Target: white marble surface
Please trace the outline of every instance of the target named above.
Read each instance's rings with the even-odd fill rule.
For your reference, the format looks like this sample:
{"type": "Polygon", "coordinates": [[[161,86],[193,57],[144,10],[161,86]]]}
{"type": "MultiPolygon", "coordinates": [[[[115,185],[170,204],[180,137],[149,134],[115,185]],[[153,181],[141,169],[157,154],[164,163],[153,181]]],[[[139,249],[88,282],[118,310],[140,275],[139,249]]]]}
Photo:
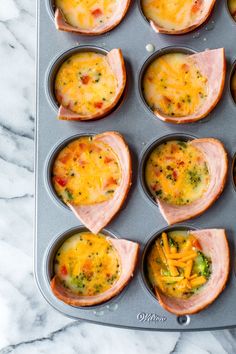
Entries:
{"type": "Polygon", "coordinates": [[[144,332],[118,329],[93,325],[70,320],[57,313],[44,301],[36,287],[33,275],[33,224],[34,202],[33,161],[35,109],[34,95],[35,81],[35,47],[36,41],[35,24],[36,6],[34,0],[0,0],[0,157],[0,277],[1,281],[0,292],[0,353],[31,354],[38,353],[79,354],[118,354],[127,353],[132,354],[161,353],[203,354],[210,353],[236,353],[236,330],[227,331],[190,333],[181,334],[173,333],[144,332]]]}

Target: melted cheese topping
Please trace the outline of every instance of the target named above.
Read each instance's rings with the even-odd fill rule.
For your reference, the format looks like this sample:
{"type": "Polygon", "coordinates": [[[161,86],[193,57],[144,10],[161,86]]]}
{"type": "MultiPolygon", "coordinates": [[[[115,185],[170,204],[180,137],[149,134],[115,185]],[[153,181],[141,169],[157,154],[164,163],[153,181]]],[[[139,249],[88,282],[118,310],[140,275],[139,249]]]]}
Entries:
{"type": "Polygon", "coordinates": [[[158,146],[153,150],[149,157],[146,165],[145,174],[147,186],[154,197],[157,197],[171,204],[180,205],[189,204],[202,197],[208,188],[210,178],[207,164],[202,153],[190,144],[180,141],[169,141],[158,146]]]}
{"type": "Polygon", "coordinates": [[[74,54],[62,64],[56,76],[55,83],[55,92],[58,103],[76,113],[86,116],[100,111],[110,106],[114,100],[117,88],[117,80],[110,66],[109,65],[105,55],[92,52],[74,54]]]}
{"type": "Polygon", "coordinates": [[[236,69],[231,79],[231,90],[233,98],[234,98],[236,104],[236,69]]]}
{"type": "Polygon", "coordinates": [[[201,14],[203,10],[203,0],[147,0],[142,0],[142,7],[144,14],[148,20],[151,20],[160,26],[168,30],[180,30],[188,27],[192,25],[195,21],[201,14]]]}
{"type": "Polygon", "coordinates": [[[198,69],[195,65],[190,65],[188,61],[188,55],[180,53],[170,53],[162,56],[153,61],[147,69],[144,75],[143,82],[143,91],[145,99],[147,103],[153,111],[158,110],[165,114],[170,116],[183,117],[195,113],[203,103],[207,95],[207,79],[203,77],[198,69]]]}
{"type": "Polygon", "coordinates": [[[163,232],[161,237],[156,240],[151,249],[147,257],[147,274],[150,282],[153,288],[157,287],[165,294],[171,297],[182,298],[187,298],[199,291],[201,288],[207,281],[210,276],[210,259],[205,256],[201,251],[201,246],[198,240],[189,233],[181,231],[174,231],[167,234],[163,232]]]}
{"type": "Polygon", "coordinates": [[[110,146],[101,142],[94,141],[91,137],[82,137],[70,143],[64,148],[60,152],[54,162],[52,174],[52,180],[54,188],[59,197],[66,203],[69,202],[75,205],[87,205],[102,202],[111,199],[113,196],[120,183],[121,177],[121,170],[118,158],[110,146]]]}
{"type": "Polygon", "coordinates": [[[54,262],[54,269],[55,273],[66,287],[76,294],[86,296],[92,296],[104,292],[113,286],[114,284],[120,277],[121,267],[118,253],[104,235],[101,234],[95,235],[89,232],[82,232],[69,237],[60,248],[57,253],[54,262]]]}
{"type": "Polygon", "coordinates": [[[113,16],[116,12],[119,6],[119,0],[56,0],[55,4],[62,12],[65,18],[66,22],[74,27],[76,27],[87,30],[91,29],[95,29],[100,26],[106,24],[113,16]]]}
{"type": "Polygon", "coordinates": [[[228,7],[231,14],[235,21],[236,19],[236,0],[228,0],[228,7]]]}

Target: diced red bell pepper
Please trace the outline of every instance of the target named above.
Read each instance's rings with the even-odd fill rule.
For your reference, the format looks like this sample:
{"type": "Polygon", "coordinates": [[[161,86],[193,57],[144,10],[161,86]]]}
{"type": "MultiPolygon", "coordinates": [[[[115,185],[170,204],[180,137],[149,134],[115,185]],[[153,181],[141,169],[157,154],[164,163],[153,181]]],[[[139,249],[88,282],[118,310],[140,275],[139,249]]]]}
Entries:
{"type": "Polygon", "coordinates": [[[102,15],[102,10],[99,8],[96,9],[92,11],[91,12],[92,15],[96,18],[102,15]]]}
{"type": "Polygon", "coordinates": [[[173,173],[173,177],[176,182],[178,175],[176,170],[174,170],[173,173]]]}
{"type": "Polygon", "coordinates": [[[65,164],[71,157],[71,154],[69,153],[65,153],[58,158],[58,159],[61,163],[65,164]]]}
{"type": "Polygon", "coordinates": [[[64,264],[61,268],[61,270],[60,270],[62,275],[66,276],[68,274],[67,269],[65,265],[64,264]]]}
{"type": "Polygon", "coordinates": [[[81,79],[82,83],[86,85],[86,83],[87,85],[90,79],[90,76],[86,75],[82,75],[84,76],[81,76],[81,79]]]}
{"type": "MultiPolygon", "coordinates": [[[[188,72],[190,68],[188,64],[184,63],[183,65],[182,63],[182,69],[186,72],[188,72]]],[[[198,2],[197,0],[193,6],[197,5],[196,4],[196,2],[198,2]]]]}
{"type": "Polygon", "coordinates": [[[203,3],[203,0],[195,0],[191,10],[193,13],[197,13],[201,8],[203,3]]]}
{"type": "Polygon", "coordinates": [[[86,149],[87,145],[88,144],[83,143],[79,143],[79,148],[83,151],[86,149]]]}
{"type": "Polygon", "coordinates": [[[151,184],[151,189],[155,192],[157,189],[157,184],[151,184]]]}
{"type": "Polygon", "coordinates": [[[196,239],[194,239],[192,243],[194,247],[200,250],[202,250],[202,248],[198,240],[196,239]]]}
{"type": "Polygon", "coordinates": [[[105,164],[109,163],[113,161],[114,161],[114,159],[110,157],[105,156],[104,161],[105,164]]]}
{"type": "Polygon", "coordinates": [[[94,105],[95,108],[100,108],[98,109],[102,108],[103,104],[103,102],[95,102],[94,105]]]}
{"type": "Polygon", "coordinates": [[[68,181],[67,179],[59,177],[60,176],[55,176],[55,180],[57,184],[58,183],[60,186],[65,187],[68,181]]]}
{"type": "Polygon", "coordinates": [[[115,184],[116,186],[117,182],[113,177],[109,177],[106,181],[104,187],[105,188],[110,186],[111,185],[115,184]]]}
{"type": "Polygon", "coordinates": [[[178,161],[177,164],[179,166],[184,166],[185,164],[185,162],[183,161],[178,161]]]}

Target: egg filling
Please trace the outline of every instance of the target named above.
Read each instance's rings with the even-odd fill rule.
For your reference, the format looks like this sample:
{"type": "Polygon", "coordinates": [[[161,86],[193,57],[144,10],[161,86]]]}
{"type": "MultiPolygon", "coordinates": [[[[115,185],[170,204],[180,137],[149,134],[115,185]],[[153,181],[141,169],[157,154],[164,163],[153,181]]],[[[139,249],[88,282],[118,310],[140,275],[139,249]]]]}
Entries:
{"type": "Polygon", "coordinates": [[[188,59],[189,55],[180,53],[171,53],[159,57],[152,62],[147,69],[144,75],[143,82],[143,92],[145,100],[151,109],[155,112],[156,110],[168,116],[184,117],[197,112],[204,102],[208,93],[207,78],[202,75],[197,66],[193,64],[190,65],[188,59]]]}
{"type": "Polygon", "coordinates": [[[153,288],[158,288],[165,294],[171,297],[182,298],[187,298],[198,292],[201,288],[209,279],[211,272],[211,260],[203,254],[199,241],[193,236],[187,232],[181,231],[174,231],[167,233],[163,232],[161,237],[156,240],[147,256],[147,272],[148,278],[153,288]]]}
{"type": "Polygon", "coordinates": [[[202,152],[187,142],[181,141],[168,141],[156,147],[151,153],[147,161],[145,169],[145,177],[148,189],[155,198],[157,197],[171,204],[178,205],[182,205],[189,204],[202,197],[208,188],[210,177],[208,167],[202,152]]]}
{"type": "Polygon", "coordinates": [[[235,70],[232,76],[231,81],[231,91],[233,98],[236,104],[236,70],[235,70]]]}
{"type": "Polygon", "coordinates": [[[119,0],[96,0],[98,1],[90,0],[55,0],[55,6],[61,10],[64,16],[67,23],[74,27],[77,27],[85,30],[94,29],[103,25],[107,23],[113,16],[116,12],[119,7],[119,0]]]}
{"type": "Polygon", "coordinates": [[[201,14],[203,10],[203,0],[147,0],[142,0],[142,7],[144,14],[148,20],[151,20],[160,26],[168,30],[180,30],[188,27],[192,25],[195,21],[201,14]]]}
{"type": "Polygon", "coordinates": [[[118,253],[105,236],[101,234],[95,235],[89,232],[81,232],[70,237],[64,242],[56,254],[54,262],[54,271],[61,281],[64,286],[72,291],[73,293],[84,296],[93,296],[105,292],[113,286],[120,277],[121,267],[118,253]]]}
{"type": "Polygon", "coordinates": [[[86,116],[98,112],[107,108],[113,103],[116,93],[118,82],[107,60],[105,55],[100,54],[93,52],[86,52],[73,55],[62,64],[56,76],[55,83],[55,93],[57,101],[63,106],[78,114],[86,116]]]}
{"type": "Polygon", "coordinates": [[[67,145],[60,151],[55,160],[52,170],[52,182],[57,195],[66,203],[71,203],[74,205],[88,205],[106,201],[112,198],[116,190],[119,186],[121,178],[121,169],[118,157],[117,156],[110,146],[102,142],[96,141],[91,137],[80,137],[67,145]]]}
{"type": "Polygon", "coordinates": [[[236,0],[228,0],[228,7],[231,14],[235,21],[236,21],[236,0]]]}

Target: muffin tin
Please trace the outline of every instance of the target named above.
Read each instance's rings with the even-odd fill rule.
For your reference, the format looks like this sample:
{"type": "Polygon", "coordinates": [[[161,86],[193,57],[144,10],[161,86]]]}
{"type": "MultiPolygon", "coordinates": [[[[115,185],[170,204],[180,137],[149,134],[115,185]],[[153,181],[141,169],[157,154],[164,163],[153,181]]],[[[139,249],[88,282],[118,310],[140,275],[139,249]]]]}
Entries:
{"type": "Polygon", "coordinates": [[[235,38],[236,24],[229,15],[226,1],[218,1],[207,23],[189,34],[178,36],[155,34],[148,22],[143,19],[137,3],[133,3],[123,21],[112,31],[102,36],[90,37],[57,31],[52,20],[52,9],[50,0],[38,1],[38,49],[37,72],[37,115],[36,138],[36,193],[35,236],[35,275],[38,286],[46,300],[58,311],[73,318],[102,324],[140,329],[181,331],[194,330],[209,330],[236,326],[236,308],[234,304],[236,294],[235,261],[236,232],[235,217],[236,194],[232,180],[232,174],[229,173],[227,184],[223,194],[215,204],[201,216],[174,228],[200,229],[207,228],[226,228],[231,252],[231,271],[227,287],[217,300],[207,309],[195,315],[178,317],[165,311],[150,292],[144,277],[143,264],[143,252],[154,235],[158,236],[166,224],[157,207],[143,191],[142,167],[144,159],[151,147],[153,142],[159,139],[167,139],[170,133],[181,139],[200,137],[214,137],[223,141],[230,157],[236,152],[235,128],[236,124],[236,105],[231,96],[229,81],[232,64],[236,58],[235,38]],[[108,130],[117,130],[124,136],[131,150],[133,165],[133,184],[125,204],[120,212],[112,222],[108,224],[104,232],[116,237],[128,239],[139,242],[141,248],[139,262],[133,279],[124,291],[117,297],[106,303],[88,308],[78,308],[67,305],[55,298],[50,289],[49,283],[52,273],[51,261],[54,253],[62,240],[76,230],[84,230],[79,221],[68,208],[56,199],[50,186],[50,165],[53,159],[53,154],[75,135],[93,135],[108,130]],[[179,126],[165,123],[156,118],[140,96],[140,79],[145,65],[150,60],[150,55],[145,48],[148,43],[153,44],[157,51],[170,46],[181,47],[193,51],[202,51],[207,48],[225,47],[227,59],[227,78],[223,97],[210,115],[199,122],[179,126]],[[128,87],[119,107],[101,120],[85,122],[58,121],[56,117],[57,104],[53,93],[52,84],[58,61],[79,46],[89,45],[99,51],[108,51],[114,48],[121,48],[124,56],[128,78],[128,87]]]}

